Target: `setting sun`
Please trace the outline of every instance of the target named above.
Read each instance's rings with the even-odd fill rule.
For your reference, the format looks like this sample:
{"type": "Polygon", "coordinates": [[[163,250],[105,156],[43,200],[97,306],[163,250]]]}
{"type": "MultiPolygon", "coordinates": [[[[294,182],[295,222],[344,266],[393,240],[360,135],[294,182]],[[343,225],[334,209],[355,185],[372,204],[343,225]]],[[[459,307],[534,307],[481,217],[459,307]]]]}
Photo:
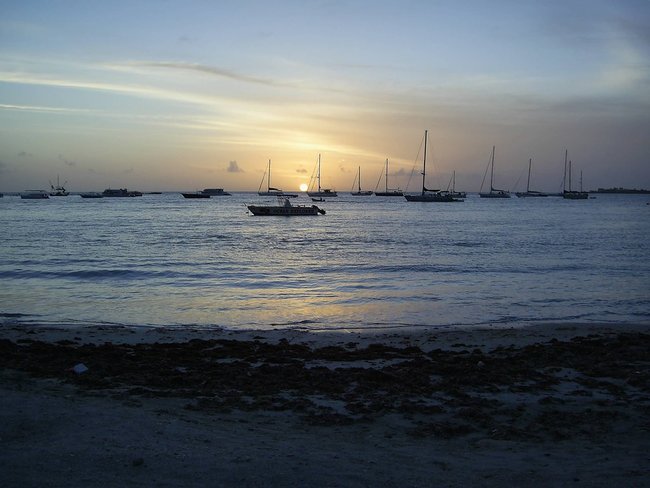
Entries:
{"type": "Polygon", "coordinates": [[[300,191],[304,192],[308,190],[308,185],[305,183],[301,183],[299,187],[300,191]]]}

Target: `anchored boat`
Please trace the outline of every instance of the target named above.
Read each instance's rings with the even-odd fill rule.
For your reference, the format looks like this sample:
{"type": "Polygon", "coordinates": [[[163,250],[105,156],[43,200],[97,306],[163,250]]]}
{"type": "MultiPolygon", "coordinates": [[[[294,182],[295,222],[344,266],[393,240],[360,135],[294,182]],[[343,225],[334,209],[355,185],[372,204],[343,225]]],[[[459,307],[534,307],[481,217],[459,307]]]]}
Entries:
{"type": "Polygon", "coordinates": [[[248,205],[247,208],[254,216],[299,216],[325,214],[325,210],[321,209],[315,205],[308,206],[300,205],[292,205],[289,199],[285,197],[279,197],[278,205],[273,206],[269,205],[248,205]]]}

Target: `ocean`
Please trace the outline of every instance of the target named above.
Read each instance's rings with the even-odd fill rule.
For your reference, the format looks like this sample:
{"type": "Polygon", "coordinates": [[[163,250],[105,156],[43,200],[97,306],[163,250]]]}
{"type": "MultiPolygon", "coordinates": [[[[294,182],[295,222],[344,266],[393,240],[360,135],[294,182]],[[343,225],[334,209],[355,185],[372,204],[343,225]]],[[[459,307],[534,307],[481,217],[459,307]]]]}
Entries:
{"type": "MultiPolygon", "coordinates": [[[[255,217],[247,212],[246,204],[276,201],[250,193],[235,193],[231,196],[189,201],[176,192],[132,198],[82,199],[79,195],[27,201],[12,195],[0,199],[0,324],[166,326],[238,329],[374,330],[379,328],[513,326],[547,322],[620,323],[650,323],[650,198],[646,195],[593,195],[589,200],[571,201],[560,198],[482,199],[471,193],[463,203],[414,203],[398,197],[358,197],[340,192],[339,197],[317,204],[328,213],[310,217],[255,217]]],[[[299,196],[293,204],[313,204],[306,196],[299,196]]]]}

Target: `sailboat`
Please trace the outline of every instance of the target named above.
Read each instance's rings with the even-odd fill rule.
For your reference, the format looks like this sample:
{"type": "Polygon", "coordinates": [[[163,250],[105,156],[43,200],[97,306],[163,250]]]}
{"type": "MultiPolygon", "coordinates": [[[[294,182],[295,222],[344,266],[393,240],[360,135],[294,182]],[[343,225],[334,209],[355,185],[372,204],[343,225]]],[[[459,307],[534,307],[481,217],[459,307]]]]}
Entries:
{"type": "Polygon", "coordinates": [[[495,150],[495,146],[493,146],[490,165],[491,166],[490,193],[479,192],[480,198],[509,198],[511,197],[509,192],[504,190],[495,189],[493,186],[494,161],[495,150]]]}
{"type": "Polygon", "coordinates": [[[51,191],[50,191],[49,195],[52,196],[68,196],[69,194],[68,190],[65,189],[64,185],[67,184],[67,180],[63,185],[60,184],[59,179],[59,175],[57,175],[57,182],[56,186],[53,185],[51,181],[50,182],[51,191]]]}
{"type": "Polygon", "coordinates": [[[277,188],[271,187],[271,161],[269,158],[268,165],[268,171],[264,173],[262,180],[258,189],[258,196],[279,196],[289,198],[294,198],[298,196],[297,194],[286,193],[282,190],[277,188]],[[267,191],[262,191],[261,189],[265,179],[267,180],[267,191]]]}
{"type": "Polygon", "coordinates": [[[321,188],[321,172],[320,170],[321,156],[319,153],[318,158],[318,170],[317,174],[318,190],[316,191],[307,191],[308,196],[313,197],[319,198],[324,197],[337,197],[337,192],[333,190],[321,188]]]}
{"type": "Polygon", "coordinates": [[[466,192],[457,192],[455,189],[455,171],[453,171],[452,176],[452,178],[448,187],[447,191],[452,197],[457,198],[466,198],[466,192]],[[449,190],[450,185],[451,186],[451,190],[449,190]]]}
{"type": "Polygon", "coordinates": [[[563,198],[568,199],[577,200],[588,199],[588,192],[582,191],[582,173],[581,171],[580,186],[580,191],[573,191],[571,187],[571,176],[572,172],[571,165],[571,161],[568,162],[568,190],[566,189],[567,169],[567,162],[568,150],[565,150],[564,178],[563,198]]]}
{"type": "MultiPolygon", "coordinates": [[[[385,191],[381,191],[379,192],[375,190],[375,196],[403,196],[403,192],[399,189],[388,189],[388,173],[389,161],[387,157],[385,165],[385,191]]],[[[378,186],[381,179],[380,175],[380,179],[377,185],[378,186]]]]}
{"type": "Polygon", "coordinates": [[[351,195],[358,196],[365,196],[372,195],[373,192],[368,190],[364,191],[361,190],[360,179],[360,168],[359,166],[358,172],[358,176],[355,177],[355,181],[353,183],[353,190],[354,190],[354,184],[356,183],[358,184],[357,191],[353,191],[351,191],[351,195]]]}
{"type": "Polygon", "coordinates": [[[527,188],[526,192],[516,192],[516,197],[545,197],[549,196],[545,193],[537,191],[530,191],[530,178],[532,162],[532,158],[529,158],[527,188]]]}
{"type": "Polygon", "coordinates": [[[424,142],[423,171],[422,172],[422,189],[420,194],[410,195],[404,195],[407,201],[416,202],[462,202],[463,200],[458,198],[454,198],[449,192],[442,192],[439,190],[430,190],[425,187],[426,173],[426,163],[427,145],[428,131],[425,129],[424,142]]]}

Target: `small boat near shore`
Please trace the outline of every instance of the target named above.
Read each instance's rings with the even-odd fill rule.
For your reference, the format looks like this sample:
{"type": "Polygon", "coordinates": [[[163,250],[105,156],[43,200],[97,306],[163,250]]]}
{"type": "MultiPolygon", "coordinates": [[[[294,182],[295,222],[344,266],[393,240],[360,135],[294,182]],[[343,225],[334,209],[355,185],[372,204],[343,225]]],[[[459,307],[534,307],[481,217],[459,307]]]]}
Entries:
{"type": "Polygon", "coordinates": [[[20,194],[21,199],[37,200],[40,199],[49,199],[49,193],[44,190],[26,190],[20,194]]]}
{"type": "Polygon", "coordinates": [[[181,192],[182,196],[187,199],[208,199],[212,196],[210,194],[202,192],[181,192]]]}
{"type": "Polygon", "coordinates": [[[320,214],[324,215],[326,212],[315,205],[308,206],[300,205],[292,205],[289,199],[285,197],[279,197],[278,205],[273,206],[269,205],[248,205],[247,208],[254,216],[297,216],[316,215],[320,214]]]}

